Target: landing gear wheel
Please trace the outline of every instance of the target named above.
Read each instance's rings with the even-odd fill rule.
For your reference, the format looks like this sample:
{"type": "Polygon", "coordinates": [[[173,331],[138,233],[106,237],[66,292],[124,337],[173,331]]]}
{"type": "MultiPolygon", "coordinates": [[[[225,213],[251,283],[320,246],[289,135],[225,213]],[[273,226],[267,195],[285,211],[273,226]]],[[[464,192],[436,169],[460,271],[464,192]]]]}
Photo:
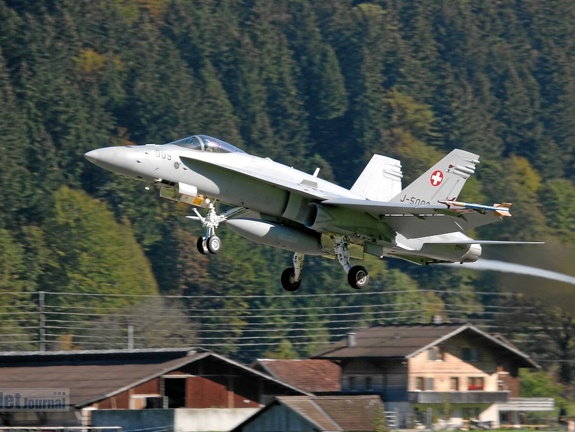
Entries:
{"type": "Polygon", "coordinates": [[[369,275],[367,270],[362,266],[354,266],[349,270],[348,275],[348,282],[351,287],[355,289],[360,289],[364,287],[368,284],[369,280],[369,275]]]}
{"type": "Polygon", "coordinates": [[[208,239],[207,243],[207,247],[208,251],[212,254],[217,254],[221,248],[221,243],[222,245],[220,238],[214,235],[208,239]]]}
{"type": "Polygon", "coordinates": [[[200,253],[205,255],[206,254],[209,252],[206,244],[205,237],[199,237],[197,241],[197,248],[200,253]]]}
{"type": "Polygon", "coordinates": [[[282,286],[286,291],[293,292],[299,288],[301,283],[301,279],[297,281],[295,279],[295,268],[287,268],[282,272],[281,279],[282,286]]]}

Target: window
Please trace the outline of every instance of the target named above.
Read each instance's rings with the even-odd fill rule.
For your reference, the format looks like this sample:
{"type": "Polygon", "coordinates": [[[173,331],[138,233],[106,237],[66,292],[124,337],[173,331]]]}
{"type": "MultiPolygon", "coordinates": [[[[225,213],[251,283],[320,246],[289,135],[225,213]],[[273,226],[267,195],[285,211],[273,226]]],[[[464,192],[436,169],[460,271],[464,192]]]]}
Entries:
{"type": "Polygon", "coordinates": [[[475,362],[479,361],[479,353],[476,347],[464,347],[462,350],[462,358],[464,361],[475,362]]]}
{"type": "Polygon", "coordinates": [[[356,377],[352,376],[349,376],[348,378],[349,390],[351,391],[355,391],[357,390],[356,383],[356,377]]]}
{"type": "Polygon", "coordinates": [[[459,378],[457,377],[451,377],[450,380],[450,390],[453,391],[459,391],[459,378]]]}
{"type": "Polygon", "coordinates": [[[443,361],[443,351],[442,347],[438,346],[435,346],[428,349],[428,360],[437,361],[443,361]]]}
{"type": "Polygon", "coordinates": [[[415,389],[419,391],[421,391],[425,390],[425,385],[424,378],[422,377],[416,377],[415,389]]]}
{"type": "Polygon", "coordinates": [[[415,390],[418,391],[433,390],[434,386],[434,381],[432,377],[416,377],[415,386],[415,390]]]}
{"type": "Polygon", "coordinates": [[[367,391],[371,391],[373,390],[373,386],[372,377],[367,376],[366,378],[365,376],[365,390],[367,391]]]}
{"type": "Polygon", "coordinates": [[[482,377],[469,377],[468,380],[468,390],[471,391],[480,391],[484,390],[484,378],[482,377]]]}
{"type": "Polygon", "coordinates": [[[478,419],[480,415],[480,408],[474,407],[463,407],[462,410],[462,414],[464,419],[478,419]]]}

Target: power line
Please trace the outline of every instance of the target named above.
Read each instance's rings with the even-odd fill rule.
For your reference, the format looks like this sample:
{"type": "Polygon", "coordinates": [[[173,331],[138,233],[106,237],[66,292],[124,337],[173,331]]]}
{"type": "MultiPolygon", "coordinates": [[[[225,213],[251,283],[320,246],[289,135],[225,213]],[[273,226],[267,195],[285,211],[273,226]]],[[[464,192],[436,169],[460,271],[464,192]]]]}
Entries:
{"type": "MultiPolygon", "coordinates": [[[[152,319],[153,328],[136,328],[135,342],[145,345],[151,335],[144,332],[155,332],[159,335],[172,335],[179,338],[191,337],[190,344],[201,339],[201,346],[217,349],[258,353],[279,346],[284,340],[297,347],[310,347],[334,341],[373,323],[406,323],[421,322],[421,317],[433,310],[441,311],[445,316],[458,317],[462,321],[471,319],[477,324],[504,334],[495,321],[496,317],[517,310],[529,311],[534,309],[494,304],[466,304],[461,302],[462,293],[455,291],[426,290],[419,292],[419,300],[393,302],[394,296],[405,295],[405,291],[385,291],[308,294],[257,295],[165,296],[118,294],[54,293],[43,292],[34,294],[11,293],[27,300],[8,307],[0,315],[6,322],[0,328],[6,332],[0,346],[12,347],[17,344],[29,346],[35,345],[44,350],[59,346],[60,340],[78,347],[88,346],[108,348],[126,346],[125,325],[144,325],[152,319]],[[313,304],[313,299],[334,299],[351,303],[330,306],[313,304]],[[222,301],[224,307],[189,307],[187,302],[198,303],[222,301]],[[254,307],[251,303],[263,299],[269,300],[264,308],[254,307]],[[434,302],[425,298],[429,292],[442,298],[434,302]],[[146,307],[148,299],[162,300],[141,310],[140,302],[146,307]],[[312,300],[312,304],[296,304],[305,299],[312,300]],[[116,307],[109,304],[123,298],[116,307]],[[30,299],[39,301],[36,305],[30,303],[30,299]],[[176,314],[179,320],[174,328],[176,314]]],[[[489,296],[496,300],[510,298],[511,293],[474,292],[463,295],[489,296]]]]}

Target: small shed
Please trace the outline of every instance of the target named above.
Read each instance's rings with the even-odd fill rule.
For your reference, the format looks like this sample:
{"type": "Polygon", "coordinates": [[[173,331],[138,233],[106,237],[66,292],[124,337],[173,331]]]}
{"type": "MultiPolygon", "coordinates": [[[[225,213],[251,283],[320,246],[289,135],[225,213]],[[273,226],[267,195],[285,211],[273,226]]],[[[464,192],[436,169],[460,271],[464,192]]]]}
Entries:
{"type": "Polygon", "coordinates": [[[359,432],[385,430],[385,415],[382,402],[379,396],[370,395],[362,396],[279,396],[259,411],[235,427],[231,432],[267,432],[286,431],[297,432],[312,431],[340,431],[359,432]]]}

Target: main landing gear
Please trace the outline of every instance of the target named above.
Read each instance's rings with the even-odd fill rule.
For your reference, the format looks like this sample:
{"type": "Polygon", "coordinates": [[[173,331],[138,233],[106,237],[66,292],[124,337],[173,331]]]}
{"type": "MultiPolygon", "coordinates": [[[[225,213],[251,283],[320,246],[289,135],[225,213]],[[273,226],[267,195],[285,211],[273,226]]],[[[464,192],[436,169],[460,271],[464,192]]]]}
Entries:
{"type": "Polygon", "coordinates": [[[301,281],[301,271],[303,266],[304,254],[296,252],[293,257],[293,261],[294,267],[285,269],[281,275],[281,279],[282,287],[287,291],[291,292],[295,291],[300,287],[301,281]]]}
{"type": "MultiPolygon", "coordinates": [[[[362,266],[351,266],[348,246],[346,237],[341,236],[333,236],[334,246],[334,252],[337,259],[347,273],[348,281],[349,285],[355,289],[360,289],[366,286],[369,281],[369,275],[367,269],[362,266]]],[[[304,254],[296,252],[293,257],[293,261],[294,267],[285,269],[282,274],[281,279],[282,287],[287,291],[293,292],[299,288],[301,283],[301,275],[303,264],[304,254]]]]}
{"type": "MultiPolygon", "coordinates": [[[[214,233],[217,227],[228,219],[246,210],[240,207],[229,210],[219,215],[217,214],[213,203],[210,203],[205,217],[203,217],[195,207],[193,210],[197,216],[186,216],[194,220],[200,221],[205,228],[205,235],[197,239],[197,249],[202,254],[216,254],[220,251],[222,244],[220,238],[214,233]]],[[[347,238],[343,236],[332,236],[334,254],[340,264],[347,273],[348,284],[355,289],[360,289],[366,286],[369,281],[369,277],[367,269],[362,266],[351,266],[347,238]]],[[[304,253],[296,252],[293,256],[293,266],[284,270],[281,276],[281,281],[282,287],[287,291],[292,292],[297,291],[301,284],[304,253]]]]}

